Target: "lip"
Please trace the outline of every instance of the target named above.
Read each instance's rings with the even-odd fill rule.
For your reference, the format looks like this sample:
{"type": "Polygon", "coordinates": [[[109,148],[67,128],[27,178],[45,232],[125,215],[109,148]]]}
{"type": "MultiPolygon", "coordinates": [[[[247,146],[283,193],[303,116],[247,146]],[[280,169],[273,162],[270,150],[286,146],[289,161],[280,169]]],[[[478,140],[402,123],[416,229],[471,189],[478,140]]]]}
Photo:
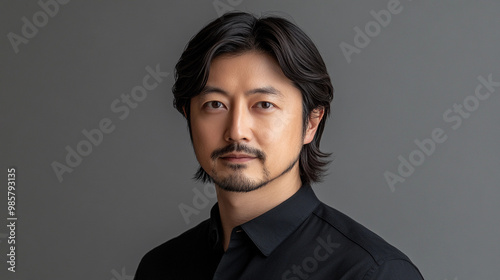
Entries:
{"type": "Polygon", "coordinates": [[[231,153],[220,157],[222,160],[233,163],[242,163],[250,161],[255,159],[257,157],[246,154],[240,153],[231,153]]]}

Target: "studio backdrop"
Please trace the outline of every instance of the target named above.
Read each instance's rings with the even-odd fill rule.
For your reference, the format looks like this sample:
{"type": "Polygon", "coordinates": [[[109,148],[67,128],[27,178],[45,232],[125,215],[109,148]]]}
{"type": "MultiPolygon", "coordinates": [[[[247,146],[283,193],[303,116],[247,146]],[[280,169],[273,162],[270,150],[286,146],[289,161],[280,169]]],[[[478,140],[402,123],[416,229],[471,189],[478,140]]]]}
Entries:
{"type": "Polygon", "coordinates": [[[196,183],[192,178],[198,167],[190,141],[186,121],[173,107],[174,67],[189,39],[211,20],[230,10],[250,12],[258,16],[275,15],[287,18],[303,29],[315,43],[323,56],[335,88],[335,96],[321,145],[322,149],[333,154],[327,178],[313,187],[320,200],[352,217],[406,253],[419,268],[427,280],[497,280],[500,257],[500,129],[500,2],[495,0],[465,0],[287,1],[283,0],[127,1],[42,0],[38,1],[1,1],[0,6],[0,124],[0,224],[0,279],[78,279],[131,280],[141,258],[147,251],[189,229],[208,217],[210,208],[216,201],[213,186],[196,183]]]}

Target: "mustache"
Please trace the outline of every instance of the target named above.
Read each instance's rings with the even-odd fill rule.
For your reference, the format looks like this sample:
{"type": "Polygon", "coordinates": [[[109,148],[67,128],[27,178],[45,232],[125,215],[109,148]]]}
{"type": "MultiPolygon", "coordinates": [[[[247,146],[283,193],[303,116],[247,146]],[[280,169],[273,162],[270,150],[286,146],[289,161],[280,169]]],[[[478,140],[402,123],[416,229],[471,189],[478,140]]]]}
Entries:
{"type": "Polygon", "coordinates": [[[247,146],[243,144],[235,143],[234,143],[224,147],[216,150],[212,152],[211,157],[212,161],[223,155],[228,153],[235,152],[243,152],[256,157],[257,158],[263,161],[265,161],[266,157],[265,153],[257,149],[247,146]]]}

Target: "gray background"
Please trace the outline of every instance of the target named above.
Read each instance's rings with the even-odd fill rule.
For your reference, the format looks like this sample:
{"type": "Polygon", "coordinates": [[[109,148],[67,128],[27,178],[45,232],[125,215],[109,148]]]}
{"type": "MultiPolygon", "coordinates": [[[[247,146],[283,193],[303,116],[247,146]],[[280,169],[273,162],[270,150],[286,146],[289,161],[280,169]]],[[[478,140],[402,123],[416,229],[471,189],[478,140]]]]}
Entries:
{"type": "MultiPolygon", "coordinates": [[[[131,279],[142,256],[151,248],[181,233],[207,218],[215,198],[194,199],[196,191],[204,192],[205,187],[190,180],[197,167],[186,125],[181,115],[173,108],[171,90],[174,66],[188,40],[203,26],[219,14],[211,1],[73,1],[59,6],[59,11],[25,44],[20,44],[17,54],[7,36],[11,32],[22,36],[23,16],[33,23],[33,15],[42,9],[36,1],[2,1],[0,5],[1,96],[0,101],[1,140],[0,279],[131,279]],[[109,118],[116,126],[71,173],[65,173],[61,183],[50,165],[55,161],[65,164],[66,146],[74,148],[84,139],[82,129],[96,129],[103,118],[109,118]],[[110,108],[111,102],[142,83],[146,66],[157,66],[171,74],[122,120],[110,108]],[[17,167],[17,273],[8,272],[6,263],[7,167],[17,167]],[[178,209],[181,204],[201,209],[186,222],[178,209]]],[[[444,112],[474,94],[480,75],[500,82],[500,2],[492,0],[401,1],[402,10],[358,53],[353,54],[349,64],[340,47],[342,41],[354,46],[355,26],[363,29],[373,18],[369,11],[387,9],[388,0],[366,1],[221,1],[237,9],[258,14],[271,11],[289,18],[306,31],[321,51],[336,89],[332,112],[322,142],[322,149],[335,153],[327,179],[314,187],[321,200],[347,214],[374,231],[406,253],[420,269],[426,279],[498,279],[500,222],[499,121],[500,87],[464,119],[456,131],[443,117],[444,112]],[[442,128],[448,138],[403,182],[397,183],[392,191],[384,177],[385,170],[398,174],[399,155],[407,159],[416,146],[413,140],[429,138],[434,128],[442,128]]]]}

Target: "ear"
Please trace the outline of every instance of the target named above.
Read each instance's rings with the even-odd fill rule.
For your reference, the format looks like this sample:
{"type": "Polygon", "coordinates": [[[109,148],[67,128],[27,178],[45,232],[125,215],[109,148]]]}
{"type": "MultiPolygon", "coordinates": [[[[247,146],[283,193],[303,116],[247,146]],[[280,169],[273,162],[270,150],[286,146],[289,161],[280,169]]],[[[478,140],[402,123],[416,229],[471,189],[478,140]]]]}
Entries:
{"type": "Polygon", "coordinates": [[[304,139],[304,143],[302,144],[307,144],[311,143],[314,138],[315,134],[320,123],[324,115],[324,109],[323,107],[319,107],[315,109],[309,114],[307,128],[305,132],[304,139]]]}
{"type": "Polygon", "coordinates": [[[182,107],[183,113],[184,115],[187,120],[187,115],[186,111],[185,106],[182,107]]]}

